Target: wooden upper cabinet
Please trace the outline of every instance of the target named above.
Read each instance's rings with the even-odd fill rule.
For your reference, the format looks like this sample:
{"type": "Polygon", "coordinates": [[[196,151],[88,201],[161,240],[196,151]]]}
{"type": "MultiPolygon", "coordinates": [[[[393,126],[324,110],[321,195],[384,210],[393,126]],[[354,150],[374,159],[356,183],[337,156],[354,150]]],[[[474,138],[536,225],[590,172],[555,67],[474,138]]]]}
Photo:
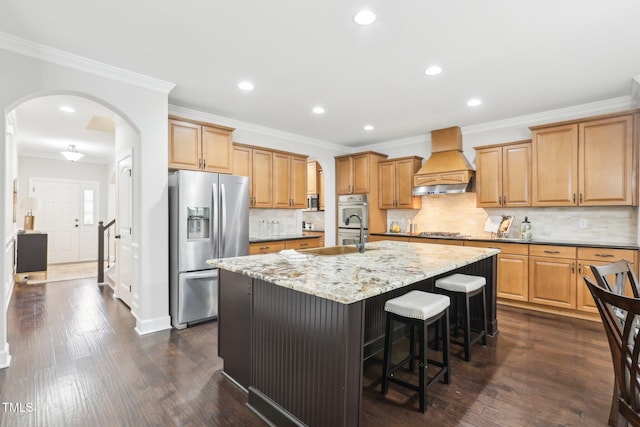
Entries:
{"type": "Polygon", "coordinates": [[[634,164],[633,135],[634,127],[632,115],[579,123],[579,132],[579,204],[586,206],[613,205],[633,205],[634,181],[634,164]]]}
{"type": "Polygon", "coordinates": [[[532,127],[533,178],[532,182],[533,206],[588,206],[637,205],[637,149],[637,126],[634,122],[638,116],[631,113],[617,114],[589,118],[563,124],[532,127]]]}
{"type": "Polygon", "coordinates": [[[307,163],[307,190],[308,194],[318,194],[319,192],[318,186],[319,182],[319,178],[318,163],[315,161],[311,161],[307,163]]]}
{"type": "Polygon", "coordinates": [[[419,209],[421,206],[421,197],[413,196],[412,191],[413,175],[420,169],[422,162],[422,158],[415,156],[378,162],[378,190],[379,194],[378,203],[379,208],[384,209],[398,208],[409,209],[419,209]]]}
{"type": "Polygon", "coordinates": [[[366,152],[352,155],[336,157],[336,192],[338,195],[345,194],[370,194],[372,187],[372,182],[375,178],[374,186],[377,186],[377,162],[383,160],[388,156],[379,153],[371,152],[366,152]],[[373,173],[372,168],[376,168],[373,173]]]}
{"type": "Polygon", "coordinates": [[[306,198],[307,192],[306,188],[307,170],[307,164],[306,157],[297,156],[274,152],[273,155],[273,207],[280,208],[292,208],[301,209],[306,207],[306,198]]]}
{"type": "Polygon", "coordinates": [[[512,143],[498,146],[480,147],[476,148],[476,207],[522,207],[531,205],[531,141],[522,141],[517,143],[512,143]]]}
{"type": "Polygon", "coordinates": [[[352,184],[353,180],[352,175],[352,160],[350,156],[344,157],[336,158],[336,192],[338,195],[345,194],[352,194],[352,184]]]}
{"type": "Polygon", "coordinates": [[[168,121],[169,131],[169,156],[168,163],[170,169],[200,170],[209,172],[232,173],[232,135],[233,129],[225,127],[198,122],[193,122],[170,117],[168,121]]]}
{"type": "Polygon", "coordinates": [[[501,207],[503,198],[503,168],[502,163],[503,159],[502,152],[502,147],[495,146],[484,148],[476,148],[476,206],[484,208],[497,207],[501,207]]]}
{"type": "Polygon", "coordinates": [[[169,168],[192,170],[200,170],[201,162],[201,126],[187,122],[173,120],[169,120],[169,168]]]}
{"type": "Polygon", "coordinates": [[[253,199],[250,206],[257,208],[269,208],[273,206],[273,181],[272,177],[273,173],[273,154],[270,150],[254,149],[252,151],[252,166],[251,189],[253,199]]]}
{"type": "Polygon", "coordinates": [[[252,158],[253,150],[249,147],[233,144],[233,151],[232,174],[237,175],[251,177],[252,167],[252,158]]]}
{"type": "Polygon", "coordinates": [[[532,131],[532,206],[577,206],[578,154],[577,136],[578,128],[577,123],[541,129],[532,131]]]}
{"type": "Polygon", "coordinates": [[[215,127],[209,126],[202,126],[202,170],[208,172],[227,173],[231,173],[232,165],[232,134],[230,131],[215,127]]]}

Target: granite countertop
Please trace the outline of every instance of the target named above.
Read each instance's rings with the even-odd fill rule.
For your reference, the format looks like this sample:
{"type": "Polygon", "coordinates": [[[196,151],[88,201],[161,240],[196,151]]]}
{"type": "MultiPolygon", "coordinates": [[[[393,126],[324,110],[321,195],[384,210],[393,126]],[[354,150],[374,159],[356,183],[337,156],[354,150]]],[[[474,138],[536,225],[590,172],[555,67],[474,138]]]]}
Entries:
{"type": "Polygon", "coordinates": [[[586,242],[585,240],[563,241],[544,240],[536,239],[527,240],[516,238],[489,238],[485,236],[466,236],[466,235],[454,237],[442,236],[420,236],[419,234],[401,233],[395,233],[388,232],[384,233],[370,233],[371,235],[386,236],[400,236],[421,239],[463,240],[505,243],[531,244],[564,246],[587,247],[606,248],[625,249],[636,250],[640,249],[638,245],[623,243],[611,243],[607,244],[586,242]]]}
{"type": "Polygon", "coordinates": [[[332,256],[307,254],[303,251],[297,251],[305,255],[298,258],[289,258],[278,253],[262,255],[208,260],[207,263],[213,266],[266,281],[277,285],[345,304],[354,303],[452,270],[456,268],[499,254],[499,250],[491,248],[483,248],[387,241],[366,243],[367,252],[332,256]]]}
{"type": "Polygon", "coordinates": [[[285,235],[265,237],[249,237],[249,243],[255,243],[264,242],[277,241],[292,240],[305,239],[320,238],[320,236],[297,234],[291,235],[285,235]]]}

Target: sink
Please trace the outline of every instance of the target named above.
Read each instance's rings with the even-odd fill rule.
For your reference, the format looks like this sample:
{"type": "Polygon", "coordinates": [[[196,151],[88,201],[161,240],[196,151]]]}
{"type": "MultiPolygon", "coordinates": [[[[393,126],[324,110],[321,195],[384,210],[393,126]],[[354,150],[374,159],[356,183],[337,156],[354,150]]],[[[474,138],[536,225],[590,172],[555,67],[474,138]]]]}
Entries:
{"type": "MultiPolygon", "coordinates": [[[[329,247],[315,248],[303,250],[299,251],[299,252],[307,254],[318,255],[323,255],[328,256],[349,254],[358,252],[358,248],[354,246],[332,246],[334,247],[329,247]]],[[[365,251],[373,250],[378,248],[365,248],[365,251]]]]}

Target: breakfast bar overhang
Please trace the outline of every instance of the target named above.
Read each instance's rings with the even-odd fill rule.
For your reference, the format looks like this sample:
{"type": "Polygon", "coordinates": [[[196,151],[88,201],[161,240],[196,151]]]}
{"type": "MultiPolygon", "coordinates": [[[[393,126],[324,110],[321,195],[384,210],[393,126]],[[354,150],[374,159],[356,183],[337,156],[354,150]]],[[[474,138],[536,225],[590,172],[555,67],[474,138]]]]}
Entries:
{"type": "Polygon", "coordinates": [[[247,391],[249,395],[248,405],[257,414],[274,425],[355,426],[360,424],[363,361],[382,349],[384,337],[384,302],[414,289],[432,291],[437,278],[456,272],[484,276],[487,281],[487,315],[489,334],[497,333],[496,305],[496,249],[384,241],[368,244],[365,253],[326,255],[303,251],[290,257],[274,254],[210,260],[210,264],[220,268],[218,341],[219,356],[224,359],[224,374],[247,391]]]}

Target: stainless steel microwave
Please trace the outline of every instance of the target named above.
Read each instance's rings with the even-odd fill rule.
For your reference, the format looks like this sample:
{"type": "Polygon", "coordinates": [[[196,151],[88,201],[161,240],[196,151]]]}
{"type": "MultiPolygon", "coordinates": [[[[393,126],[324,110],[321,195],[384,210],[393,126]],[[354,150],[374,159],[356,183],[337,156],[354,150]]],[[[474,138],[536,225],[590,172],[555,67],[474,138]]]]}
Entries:
{"type": "Polygon", "coordinates": [[[310,194],[312,195],[307,195],[307,209],[305,210],[312,211],[318,211],[320,207],[319,206],[319,195],[317,194],[310,194]]]}

